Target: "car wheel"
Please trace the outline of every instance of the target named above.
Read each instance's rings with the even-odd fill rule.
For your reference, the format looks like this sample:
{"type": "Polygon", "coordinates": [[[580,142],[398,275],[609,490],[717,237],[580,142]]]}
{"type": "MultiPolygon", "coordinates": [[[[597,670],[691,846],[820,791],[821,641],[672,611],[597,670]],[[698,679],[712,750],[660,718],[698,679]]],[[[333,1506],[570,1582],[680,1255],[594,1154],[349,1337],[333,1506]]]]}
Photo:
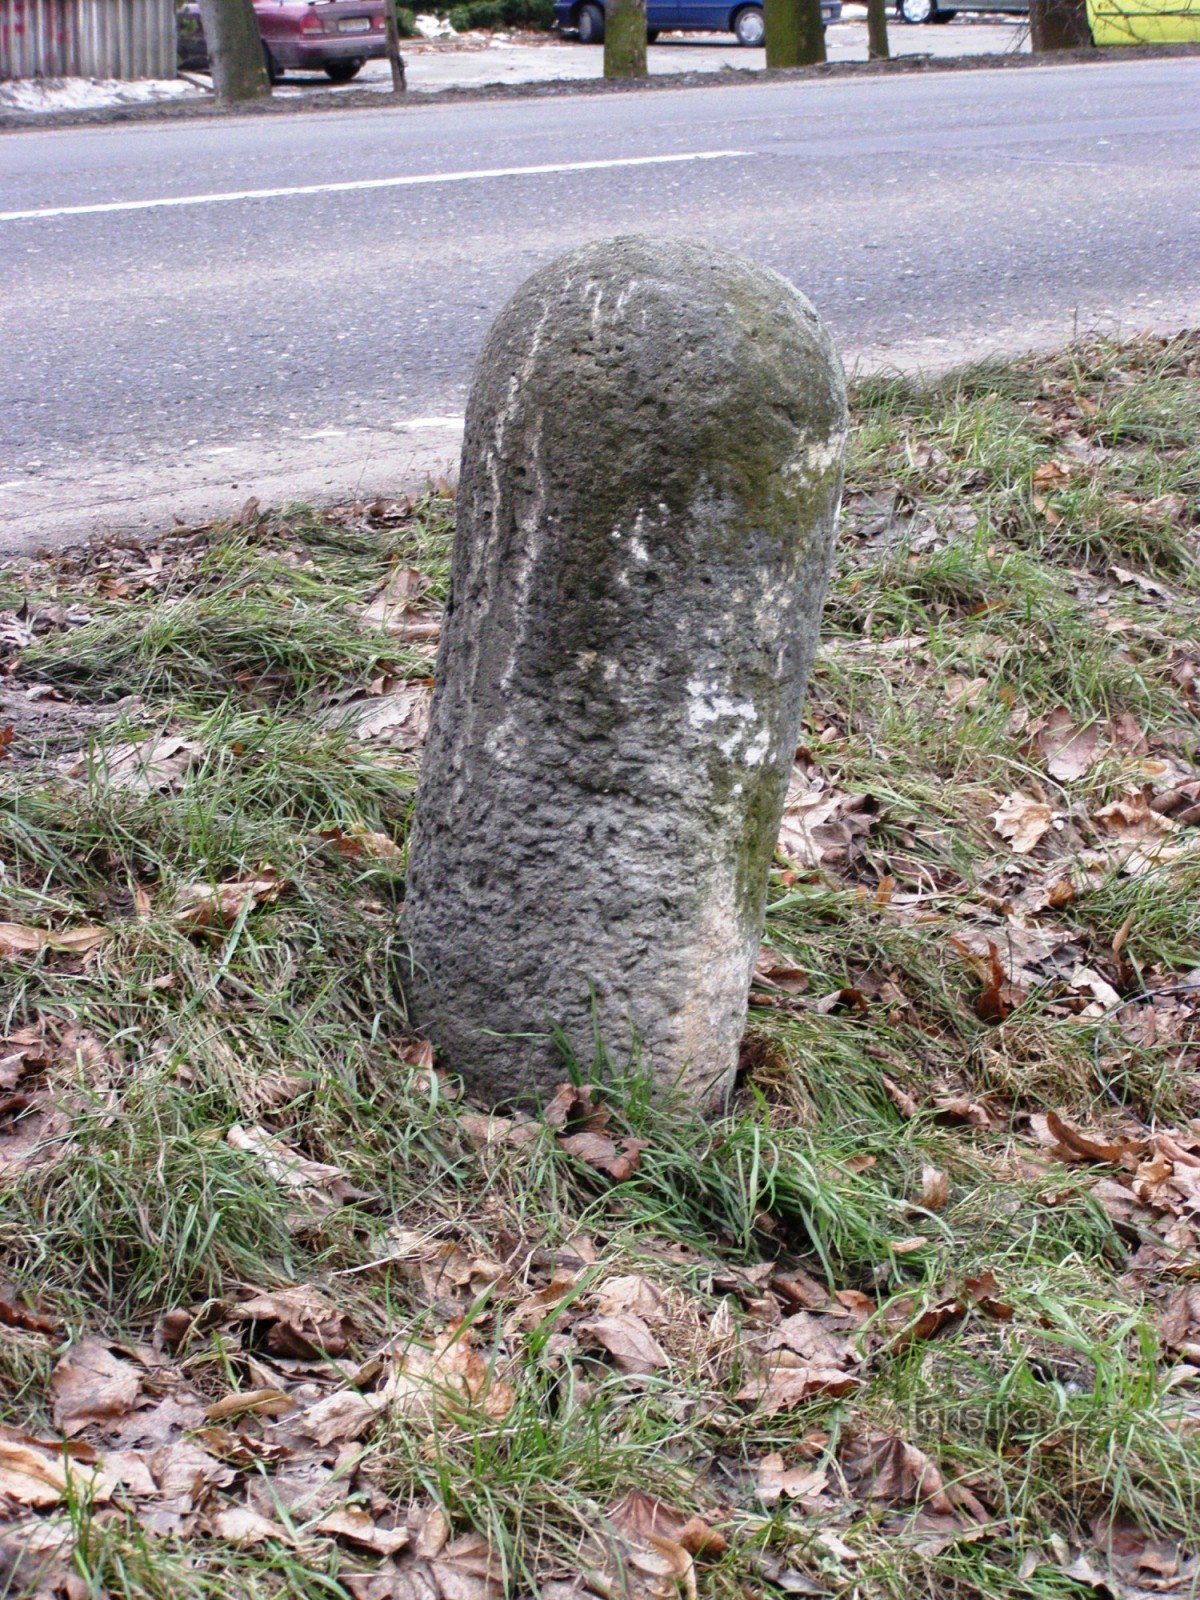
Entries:
{"type": "Polygon", "coordinates": [[[279,83],[283,75],[281,70],[267,45],[263,43],[263,49],[264,63],[269,83],[273,86],[279,83]]]}
{"type": "Polygon", "coordinates": [[[647,42],[651,44],[655,43],[658,39],[660,35],[660,29],[647,29],[647,42]]]}
{"type": "Polygon", "coordinates": [[[749,47],[761,46],[764,42],[765,28],[762,7],[755,5],[749,5],[739,10],[733,19],[733,30],[740,44],[749,47]]]}
{"type": "Polygon", "coordinates": [[[933,21],[937,13],[936,0],[898,0],[897,11],[902,20],[911,24],[923,24],[933,21]]]}
{"type": "Polygon", "coordinates": [[[326,75],[335,84],[348,83],[358,74],[365,62],[365,58],[352,58],[347,60],[328,63],[325,68],[326,75]]]}
{"type": "Polygon", "coordinates": [[[581,43],[588,44],[602,44],[604,39],[604,15],[600,7],[594,4],[586,4],[580,8],[578,20],[578,36],[581,43]]]}

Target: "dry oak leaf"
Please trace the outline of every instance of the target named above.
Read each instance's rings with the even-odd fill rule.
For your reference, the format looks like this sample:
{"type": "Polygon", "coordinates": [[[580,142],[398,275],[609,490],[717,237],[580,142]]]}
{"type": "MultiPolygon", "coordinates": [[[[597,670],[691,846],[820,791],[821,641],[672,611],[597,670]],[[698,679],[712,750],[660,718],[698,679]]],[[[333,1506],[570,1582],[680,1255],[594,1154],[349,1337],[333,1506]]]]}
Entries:
{"type": "Polygon", "coordinates": [[[263,1335],[265,1347],[272,1355],[304,1360],[343,1356],[356,1330],[353,1320],[312,1286],[303,1285],[272,1291],[262,1291],[239,1303],[230,1313],[230,1320],[258,1325],[263,1335]]]}
{"type": "Polygon", "coordinates": [[[184,776],[202,757],[204,750],[201,744],[176,736],[166,735],[111,747],[96,754],[96,770],[111,786],[131,793],[147,795],[157,791],[170,791],[178,788],[184,776]]]}
{"type": "Polygon", "coordinates": [[[345,828],[331,828],[321,830],[320,834],[341,857],[351,860],[370,860],[381,861],[391,865],[400,865],[404,860],[404,851],[388,834],[368,829],[365,825],[351,825],[345,828]]]}
{"type": "Polygon", "coordinates": [[[1074,722],[1067,707],[1061,706],[1049,713],[1039,726],[1036,737],[1050,775],[1062,782],[1074,781],[1083,776],[1096,761],[1099,751],[1099,727],[1094,723],[1082,730],[1074,722]]]}
{"type": "Polygon", "coordinates": [[[643,1318],[657,1319],[663,1316],[667,1309],[666,1298],[661,1290],[651,1279],[639,1274],[627,1274],[604,1279],[595,1290],[597,1309],[600,1316],[613,1316],[628,1312],[643,1318]]]}
{"type": "Polygon", "coordinates": [[[110,930],[104,927],[85,925],[56,932],[20,924],[0,923],[0,958],[34,954],[43,949],[86,957],[109,938],[110,930]]]}
{"type": "Polygon", "coordinates": [[[987,1513],[970,1491],[958,1486],[948,1490],[940,1470],[924,1452],[896,1435],[872,1431],[850,1438],[841,1454],[841,1463],[848,1480],[868,1498],[899,1505],[920,1503],[936,1514],[953,1515],[960,1506],[981,1522],[987,1520],[987,1513]]]}
{"type": "Polygon", "coordinates": [[[605,1133],[586,1130],[575,1134],[560,1135],[558,1143],[565,1151],[618,1182],[624,1182],[639,1169],[642,1150],[648,1147],[649,1141],[626,1136],[619,1143],[605,1133]]]}
{"type": "Polygon", "coordinates": [[[50,1381],[55,1426],[69,1437],[91,1426],[107,1426],[122,1419],[137,1406],[142,1390],[142,1371],[132,1363],[115,1356],[104,1342],[90,1337],[71,1347],[54,1368],[50,1381]]]}
{"type": "Polygon", "coordinates": [[[274,902],[286,886],[286,881],[279,878],[272,872],[264,871],[260,876],[215,884],[190,884],[179,888],[172,905],[172,914],[179,925],[187,929],[204,930],[226,930],[244,913],[274,902]]]}
{"type": "Polygon", "coordinates": [[[991,818],[996,831],[1008,841],[1014,853],[1025,854],[1031,851],[1052,825],[1053,813],[1049,805],[1019,791],[1015,791],[1006,796],[991,818]]]}
{"type": "Polygon", "coordinates": [[[817,1396],[846,1396],[861,1387],[861,1379],[837,1366],[825,1366],[805,1361],[790,1351],[784,1350],[775,1353],[762,1364],[759,1374],[747,1382],[737,1394],[738,1401],[756,1404],[763,1413],[769,1416],[791,1409],[817,1396]]]}
{"type": "Polygon", "coordinates": [[[1029,1117],[1030,1128],[1038,1142],[1059,1159],[1068,1162],[1083,1162],[1103,1164],[1121,1164],[1126,1156],[1142,1148],[1140,1141],[1135,1139],[1108,1140],[1082,1133],[1052,1110],[1044,1114],[1036,1113],[1029,1117]]]}
{"type": "Polygon", "coordinates": [[[352,1504],[346,1504],[331,1511],[314,1525],[314,1530],[340,1539],[383,1556],[392,1556],[409,1545],[412,1537],[406,1525],[384,1527],[375,1520],[365,1508],[352,1504]]]}
{"type": "Polygon", "coordinates": [[[669,1365],[668,1357],[642,1318],[631,1312],[620,1312],[612,1315],[600,1316],[578,1323],[575,1332],[582,1341],[603,1348],[611,1357],[619,1370],[630,1374],[648,1375],[669,1365]]]}
{"type": "Polygon", "coordinates": [[[814,1469],[808,1466],[786,1467],[781,1453],[770,1453],[759,1462],[756,1469],[756,1491],[758,1499],[765,1504],[774,1506],[781,1498],[808,1499],[821,1495],[827,1484],[827,1472],[823,1469],[814,1469]]]}
{"type": "Polygon", "coordinates": [[[929,1164],[922,1166],[921,1198],[920,1203],[926,1210],[942,1210],[948,1203],[950,1186],[948,1173],[929,1164]]]}
{"type": "Polygon", "coordinates": [[[286,1527],[270,1519],[251,1506],[231,1506],[217,1511],[207,1519],[211,1530],[216,1536],[231,1544],[241,1546],[254,1546],[273,1540],[288,1544],[294,1543],[293,1536],[286,1527]]]}
{"type": "Polygon", "coordinates": [[[423,744],[428,734],[432,693],[431,684],[419,681],[406,683],[392,693],[380,696],[365,696],[336,707],[324,720],[334,726],[343,727],[359,741],[376,740],[398,750],[414,749],[423,744]]]}
{"type": "Polygon", "coordinates": [[[46,1443],[6,1428],[0,1430],[0,1495],[27,1506],[46,1507],[58,1504],[71,1493],[78,1497],[85,1494],[100,1500],[110,1499],[112,1486],[88,1451],[84,1459],[73,1458],[69,1447],[46,1443]]]}
{"type": "Polygon", "coordinates": [[[825,778],[806,765],[798,763],[793,769],[786,797],[777,840],[778,851],[798,867],[815,868],[846,863],[857,853],[859,841],[868,834],[878,820],[878,803],[871,795],[849,794],[830,789],[825,778]]]}
{"type": "Polygon", "coordinates": [[[311,1160],[293,1149],[262,1126],[233,1124],[226,1133],[226,1142],[233,1148],[253,1156],[269,1178],[284,1187],[295,1191],[308,1203],[320,1209],[331,1209],[361,1197],[361,1192],[350,1181],[344,1170],[336,1166],[311,1160]]]}
{"type": "Polygon", "coordinates": [[[666,1539],[678,1544],[692,1556],[720,1556],[728,1546],[725,1537],[697,1515],[688,1515],[637,1489],[630,1491],[608,1510],[608,1520],[625,1539],[645,1544],[657,1539],[666,1539]]]}

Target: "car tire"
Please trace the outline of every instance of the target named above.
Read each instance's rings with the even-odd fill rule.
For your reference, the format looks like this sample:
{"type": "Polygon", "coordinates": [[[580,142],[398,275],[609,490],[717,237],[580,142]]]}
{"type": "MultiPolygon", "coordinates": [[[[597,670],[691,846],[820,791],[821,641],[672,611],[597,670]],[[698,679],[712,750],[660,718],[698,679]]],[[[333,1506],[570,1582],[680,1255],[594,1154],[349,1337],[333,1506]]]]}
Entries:
{"type": "Polygon", "coordinates": [[[358,74],[365,62],[365,58],[352,58],[342,61],[328,63],[324,70],[329,79],[336,84],[348,83],[358,74]]]}
{"type": "Polygon", "coordinates": [[[604,13],[596,4],[585,4],[580,8],[577,26],[580,43],[602,45],[604,38],[604,13]]]}
{"type": "Polygon", "coordinates": [[[763,45],[765,37],[765,26],[762,7],[757,5],[748,5],[739,10],[733,18],[733,32],[742,46],[751,47],[758,47],[763,45]]]}
{"type": "Polygon", "coordinates": [[[938,11],[936,0],[898,0],[897,13],[904,22],[914,25],[929,23],[935,20],[938,11]]]}
{"type": "Polygon", "coordinates": [[[660,29],[647,29],[647,42],[650,44],[656,43],[660,35],[660,29]]]}
{"type": "Polygon", "coordinates": [[[283,74],[268,46],[264,42],[263,49],[264,63],[269,84],[273,86],[281,81],[283,74]]]}

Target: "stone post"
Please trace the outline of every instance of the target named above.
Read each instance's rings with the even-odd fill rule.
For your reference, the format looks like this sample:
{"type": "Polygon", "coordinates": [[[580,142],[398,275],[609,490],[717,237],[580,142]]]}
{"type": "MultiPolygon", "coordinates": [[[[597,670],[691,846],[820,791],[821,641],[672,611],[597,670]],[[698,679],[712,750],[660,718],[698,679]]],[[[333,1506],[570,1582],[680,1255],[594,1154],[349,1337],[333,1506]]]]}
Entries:
{"type": "Polygon", "coordinates": [[[491,1103],[546,1097],[566,1076],[554,1032],[562,1031],[586,1073],[600,1041],[617,1071],[635,1059],[661,1092],[684,1090],[698,1106],[719,1103],[734,1075],[764,911],[766,887],[831,560],[846,427],[845,378],[828,334],[808,301],[776,273],[707,246],[633,237],[580,247],[530,277],[495,321],[477,365],[467,413],[451,584],[411,845],[405,919],[412,960],[406,987],[413,1020],[437,1045],[440,1061],[491,1103]]]}

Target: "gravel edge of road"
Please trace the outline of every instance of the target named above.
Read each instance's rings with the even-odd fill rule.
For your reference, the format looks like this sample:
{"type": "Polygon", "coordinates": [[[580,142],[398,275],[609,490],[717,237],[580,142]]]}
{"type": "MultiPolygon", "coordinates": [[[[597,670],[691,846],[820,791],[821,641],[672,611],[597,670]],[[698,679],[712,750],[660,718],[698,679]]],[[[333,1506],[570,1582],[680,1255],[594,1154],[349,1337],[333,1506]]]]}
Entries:
{"type": "Polygon", "coordinates": [[[1141,60],[1200,57],[1200,44],[1088,48],[1034,55],[971,55],[955,57],[900,56],[883,61],[828,62],[810,67],[787,69],[754,68],[668,74],[630,80],[552,80],[540,83],[483,85],[435,90],[409,90],[402,98],[371,90],[331,92],[315,91],[301,100],[266,99],[225,110],[210,100],[129,105],[50,113],[0,112],[0,133],[84,126],[261,116],[309,115],[329,111],[398,110],[448,103],[556,98],[573,95],[630,94],[776,82],[803,82],[827,79],[989,70],[1034,69],[1065,65],[1094,65],[1141,60]]]}

